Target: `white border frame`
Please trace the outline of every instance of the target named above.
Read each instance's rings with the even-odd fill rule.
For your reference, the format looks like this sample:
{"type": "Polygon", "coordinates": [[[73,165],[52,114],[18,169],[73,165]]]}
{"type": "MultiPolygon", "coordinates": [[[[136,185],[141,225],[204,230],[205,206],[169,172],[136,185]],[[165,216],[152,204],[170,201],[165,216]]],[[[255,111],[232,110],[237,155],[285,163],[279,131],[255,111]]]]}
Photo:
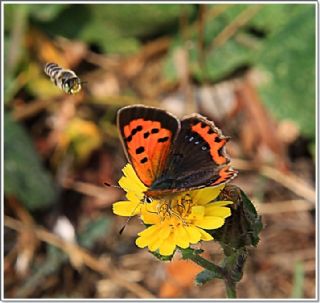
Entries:
{"type": "MultiPolygon", "coordinates": [[[[316,110],[315,114],[316,124],[316,177],[316,207],[315,211],[316,225],[316,233],[315,246],[316,250],[315,261],[316,268],[315,273],[315,299],[296,299],[292,298],[282,299],[93,299],[29,299],[9,299],[4,298],[4,275],[3,266],[4,254],[3,249],[1,249],[1,297],[0,300],[4,302],[34,302],[38,301],[57,302],[62,302],[66,301],[75,302],[87,302],[91,301],[112,302],[126,301],[131,302],[141,301],[146,302],[208,302],[217,301],[230,302],[234,301],[243,302],[283,302],[287,301],[292,302],[318,302],[319,298],[319,244],[318,240],[319,232],[319,215],[318,211],[319,191],[318,183],[319,179],[318,175],[319,171],[319,151],[318,147],[319,123],[319,108],[318,104],[319,98],[318,84],[319,76],[319,54],[318,50],[319,24],[319,1],[228,1],[141,1],[54,1],[10,1],[1,1],[1,44],[2,48],[1,55],[1,91],[4,92],[4,34],[4,4],[93,4],[134,4],[138,3],[143,4],[175,4],[179,3],[194,4],[198,3],[203,4],[208,3],[223,4],[227,3],[256,4],[315,4],[315,33],[316,37],[315,42],[316,47],[315,56],[315,70],[316,110]]],[[[1,248],[4,246],[3,224],[4,220],[4,194],[3,190],[4,180],[3,170],[4,158],[4,149],[3,140],[4,136],[3,127],[3,107],[4,101],[2,93],[1,98],[2,111],[1,112],[1,201],[1,248]]]]}

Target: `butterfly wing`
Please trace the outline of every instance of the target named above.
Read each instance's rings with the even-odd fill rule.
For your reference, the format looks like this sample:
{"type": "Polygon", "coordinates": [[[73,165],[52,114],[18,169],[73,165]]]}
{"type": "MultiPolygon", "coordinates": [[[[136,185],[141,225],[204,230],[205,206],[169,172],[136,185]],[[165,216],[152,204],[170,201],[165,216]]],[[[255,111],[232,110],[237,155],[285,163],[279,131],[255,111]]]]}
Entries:
{"type": "Polygon", "coordinates": [[[122,108],[118,111],[117,122],[125,152],[129,161],[133,166],[140,180],[148,187],[161,175],[166,164],[170,149],[180,127],[180,122],[172,115],[162,110],[156,108],[139,105],[134,105],[122,108]]]}
{"type": "Polygon", "coordinates": [[[179,191],[199,188],[209,186],[216,186],[231,180],[236,176],[237,172],[233,170],[229,164],[230,161],[227,156],[225,150],[225,146],[229,138],[222,135],[221,131],[210,121],[198,114],[194,114],[184,118],[181,122],[181,129],[175,141],[169,156],[166,168],[161,175],[152,185],[147,194],[151,196],[156,196],[172,191],[179,191]]]}

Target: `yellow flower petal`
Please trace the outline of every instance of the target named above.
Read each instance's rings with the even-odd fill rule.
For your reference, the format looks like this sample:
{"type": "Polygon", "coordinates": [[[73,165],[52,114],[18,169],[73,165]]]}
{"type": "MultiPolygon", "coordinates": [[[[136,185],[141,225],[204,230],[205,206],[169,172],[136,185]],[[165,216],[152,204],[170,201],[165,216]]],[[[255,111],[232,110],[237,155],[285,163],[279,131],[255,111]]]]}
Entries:
{"type": "Polygon", "coordinates": [[[131,201],[135,202],[139,202],[143,203],[143,193],[139,194],[134,192],[129,192],[126,194],[126,198],[131,201]]]}
{"type": "Polygon", "coordinates": [[[186,233],[187,231],[188,239],[189,243],[190,243],[194,244],[199,242],[201,238],[201,234],[196,226],[190,225],[185,227],[186,233]]]}
{"type": "Polygon", "coordinates": [[[180,226],[174,231],[174,240],[177,246],[182,247],[180,248],[185,248],[189,247],[190,243],[188,240],[188,235],[184,227],[180,226]]]}
{"type": "Polygon", "coordinates": [[[231,214],[231,209],[227,207],[218,207],[214,205],[210,206],[207,206],[205,210],[205,215],[208,216],[214,216],[224,218],[229,217],[231,214]]]}
{"type": "Polygon", "coordinates": [[[150,251],[155,251],[160,248],[163,244],[163,243],[168,241],[168,237],[169,239],[171,232],[171,228],[168,226],[166,226],[162,228],[160,233],[157,234],[157,236],[155,236],[154,241],[149,244],[148,247],[150,251]]]}
{"type": "Polygon", "coordinates": [[[140,232],[137,234],[140,236],[148,237],[153,235],[154,234],[158,232],[159,228],[161,229],[161,226],[159,225],[153,225],[140,232]]]}
{"type": "Polygon", "coordinates": [[[190,194],[192,199],[196,204],[200,205],[204,205],[212,201],[217,198],[220,193],[223,189],[225,185],[223,184],[215,187],[208,187],[196,190],[191,191],[190,194]]]}
{"type": "Polygon", "coordinates": [[[201,234],[201,240],[205,241],[209,241],[214,239],[213,238],[210,234],[205,231],[201,229],[199,229],[201,234]]]}
{"type": "Polygon", "coordinates": [[[139,213],[140,213],[140,208],[139,204],[141,204],[141,202],[137,202],[125,201],[121,201],[113,203],[112,208],[113,206],[113,213],[120,216],[133,216],[139,213]]]}
{"type": "Polygon", "coordinates": [[[127,191],[138,192],[142,193],[146,191],[147,187],[142,183],[136,174],[131,164],[127,164],[122,170],[125,176],[120,179],[118,183],[121,187],[127,191]]]}
{"type": "Polygon", "coordinates": [[[211,205],[218,206],[224,206],[233,204],[235,202],[229,201],[215,201],[211,203],[210,202],[210,207],[211,205]]]}
{"type": "Polygon", "coordinates": [[[161,226],[159,225],[153,225],[147,228],[143,231],[139,233],[138,232],[139,238],[135,240],[138,247],[143,248],[158,240],[159,238],[159,230],[161,230],[161,226]]]}
{"type": "Polygon", "coordinates": [[[138,237],[135,242],[136,244],[139,248],[143,248],[147,247],[149,243],[147,239],[142,237],[138,237]]]}
{"type": "Polygon", "coordinates": [[[148,246],[148,247],[150,251],[154,251],[158,249],[163,243],[163,242],[167,242],[167,240],[171,233],[171,229],[169,225],[165,224],[160,224],[162,225],[154,225],[139,233],[140,236],[136,241],[137,246],[141,248],[148,246]]]}
{"type": "Polygon", "coordinates": [[[191,215],[195,217],[203,217],[205,213],[205,207],[201,206],[193,206],[191,210],[191,215]]]}
{"type": "Polygon", "coordinates": [[[141,213],[141,217],[142,221],[146,224],[157,224],[161,222],[161,218],[160,217],[157,213],[153,213],[146,211],[142,211],[141,213]]]}
{"type": "Polygon", "coordinates": [[[199,220],[195,220],[194,223],[194,225],[204,229],[215,229],[221,227],[224,223],[224,219],[219,217],[211,216],[205,216],[205,217],[199,220]]]}
{"type": "Polygon", "coordinates": [[[157,236],[159,235],[154,235],[156,236],[151,239],[150,238],[151,242],[150,240],[148,244],[148,249],[153,252],[157,250],[162,243],[163,241],[163,239],[161,239],[157,236]]]}
{"type": "Polygon", "coordinates": [[[152,242],[148,244],[148,249],[152,252],[156,251],[158,248],[159,250],[159,248],[163,242],[163,240],[158,239],[154,239],[153,242],[152,242]]]}
{"type": "Polygon", "coordinates": [[[172,255],[176,247],[176,245],[173,239],[173,237],[174,236],[170,235],[167,240],[168,241],[163,241],[159,248],[159,253],[164,256],[168,256],[172,255]]]}

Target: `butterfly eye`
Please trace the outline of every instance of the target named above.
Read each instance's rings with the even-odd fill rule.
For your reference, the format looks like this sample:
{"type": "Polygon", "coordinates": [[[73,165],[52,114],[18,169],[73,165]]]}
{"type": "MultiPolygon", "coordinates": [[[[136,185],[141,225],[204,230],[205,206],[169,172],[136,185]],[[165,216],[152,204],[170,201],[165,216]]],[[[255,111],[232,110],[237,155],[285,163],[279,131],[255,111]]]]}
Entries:
{"type": "Polygon", "coordinates": [[[153,202],[151,201],[153,200],[149,197],[145,196],[144,201],[144,202],[149,203],[153,202]]]}

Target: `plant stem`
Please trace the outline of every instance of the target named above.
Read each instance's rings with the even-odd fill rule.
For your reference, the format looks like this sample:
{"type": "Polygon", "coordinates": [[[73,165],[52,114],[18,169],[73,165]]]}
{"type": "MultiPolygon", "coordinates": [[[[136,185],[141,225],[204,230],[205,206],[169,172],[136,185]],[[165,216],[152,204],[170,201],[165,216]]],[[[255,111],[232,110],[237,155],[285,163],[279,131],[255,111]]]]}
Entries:
{"type": "Polygon", "coordinates": [[[227,298],[237,298],[236,293],[236,283],[231,281],[229,281],[226,279],[223,281],[225,282],[226,292],[227,298]]]}
{"type": "Polygon", "coordinates": [[[202,267],[217,274],[216,278],[224,279],[225,277],[225,272],[223,268],[210,262],[197,254],[194,250],[189,249],[188,249],[181,250],[184,259],[189,259],[191,260],[202,267]]]}

